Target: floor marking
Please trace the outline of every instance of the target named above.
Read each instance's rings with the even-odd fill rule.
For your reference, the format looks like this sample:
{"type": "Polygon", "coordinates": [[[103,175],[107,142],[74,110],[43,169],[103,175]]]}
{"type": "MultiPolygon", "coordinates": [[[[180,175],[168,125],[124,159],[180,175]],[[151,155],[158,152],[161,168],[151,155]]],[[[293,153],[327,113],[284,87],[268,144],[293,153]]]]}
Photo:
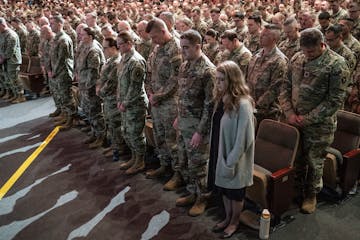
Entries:
{"type": "Polygon", "coordinates": [[[120,192],[113,198],[112,198],[110,202],[103,210],[90,220],[86,223],[71,232],[68,237],[67,240],[71,240],[75,238],[82,237],[86,237],[93,228],[104,218],[106,214],[110,212],[116,207],[124,203],[125,203],[125,195],[130,189],[129,185],[127,187],[120,192]]]}
{"type": "Polygon", "coordinates": [[[31,145],[30,145],[23,147],[8,151],[9,152],[2,153],[0,154],[0,158],[2,158],[13,154],[22,152],[26,152],[31,149],[34,148],[35,148],[41,145],[42,143],[43,142],[38,142],[38,143],[31,145]]]}
{"type": "Polygon", "coordinates": [[[67,171],[70,169],[71,164],[68,164],[68,165],[53,173],[42,178],[36,180],[34,183],[23,189],[10,196],[3,198],[0,202],[0,215],[4,215],[12,212],[16,203],[17,200],[23,197],[28,193],[30,192],[32,188],[38,185],[46,179],[57,174],[67,171]]]}
{"type": "Polygon", "coordinates": [[[0,192],[0,201],[4,196],[10,189],[35,159],[50,142],[59,131],[59,127],[55,127],[54,129],[48,136],[41,144],[25,161],[17,170],[5,184],[1,187],[0,192]]]}
{"type": "Polygon", "coordinates": [[[41,134],[37,134],[39,135],[36,135],[27,139],[27,140],[31,140],[37,138],[41,136],[41,134]]]}
{"type": "Polygon", "coordinates": [[[165,210],[163,210],[160,214],[153,216],[149,223],[147,228],[145,232],[142,234],[141,239],[142,240],[147,240],[151,239],[158,234],[161,229],[166,226],[170,219],[170,214],[165,210]]]}
{"type": "Polygon", "coordinates": [[[0,239],[3,240],[10,240],[12,239],[20,232],[25,228],[45,215],[49,212],[56,208],[57,208],[73,200],[78,196],[78,192],[74,190],[59,197],[55,205],[49,209],[34,216],[26,219],[25,220],[15,221],[7,225],[1,226],[0,229],[0,239]]]}
{"type": "Polygon", "coordinates": [[[26,133],[24,134],[17,134],[9,136],[4,138],[0,138],[0,143],[3,143],[17,138],[23,136],[28,135],[31,133],[26,133]]]}

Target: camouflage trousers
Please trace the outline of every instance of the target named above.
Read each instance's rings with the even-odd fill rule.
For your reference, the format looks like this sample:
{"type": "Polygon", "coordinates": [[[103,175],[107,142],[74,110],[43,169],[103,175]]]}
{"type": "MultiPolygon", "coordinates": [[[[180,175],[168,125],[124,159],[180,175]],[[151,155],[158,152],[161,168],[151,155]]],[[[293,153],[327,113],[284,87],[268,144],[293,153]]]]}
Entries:
{"type": "Polygon", "coordinates": [[[156,147],[156,150],[161,166],[172,166],[174,169],[174,165],[178,160],[177,137],[176,131],[173,127],[173,123],[177,115],[177,106],[174,104],[162,104],[164,105],[154,106],[151,109],[151,113],[153,121],[153,130],[156,147]]]}
{"type": "Polygon", "coordinates": [[[59,94],[57,81],[56,80],[52,78],[48,78],[49,80],[49,87],[50,93],[51,93],[55,103],[56,108],[62,109],[61,108],[61,100],[59,94]]]}
{"type": "Polygon", "coordinates": [[[296,180],[296,186],[299,191],[303,191],[307,195],[315,194],[320,192],[323,186],[322,178],[323,172],[324,163],[326,155],[326,148],[330,146],[333,141],[334,137],[334,128],[321,125],[315,125],[317,126],[305,127],[300,129],[301,137],[301,153],[295,162],[296,180]]]}
{"type": "Polygon", "coordinates": [[[22,84],[19,80],[19,76],[20,66],[18,65],[9,64],[7,65],[3,65],[2,68],[1,73],[3,82],[2,86],[3,84],[4,89],[6,89],[11,92],[14,96],[18,96],[18,95],[23,93],[23,89],[22,84]]]}
{"type": "Polygon", "coordinates": [[[74,101],[71,90],[72,83],[72,79],[70,75],[68,73],[64,72],[64,73],[58,75],[53,78],[54,84],[56,87],[57,94],[60,106],[61,106],[61,110],[66,113],[70,116],[74,116],[75,115],[77,111],[76,112],[74,101]]]}
{"type": "Polygon", "coordinates": [[[175,164],[175,171],[179,171],[187,184],[187,190],[192,193],[196,193],[199,194],[207,192],[207,167],[209,156],[209,148],[207,139],[202,139],[202,143],[197,149],[193,148],[190,144],[193,135],[196,131],[196,128],[199,123],[199,119],[187,118],[179,118],[178,121],[179,126],[178,147],[178,163],[175,164]]]}
{"type": "Polygon", "coordinates": [[[120,146],[124,144],[124,139],[121,132],[121,114],[117,106],[116,96],[111,96],[109,97],[105,97],[103,100],[103,107],[105,123],[107,127],[110,134],[111,141],[113,150],[120,150],[120,146]]]}
{"type": "Polygon", "coordinates": [[[140,155],[144,155],[146,150],[144,130],[146,109],[145,104],[132,104],[132,106],[126,108],[126,112],[121,112],[121,131],[126,143],[132,151],[140,155]]]}
{"type": "Polygon", "coordinates": [[[105,123],[104,118],[101,111],[101,100],[95,93],[95,87],[92,87],[92,88],[84,90],[85,89],[80,89],[81,102],[81,105],[83,112],[87,118],[90,124],[91,128],[94,133],[96,137],[100,137],[105,136],[105,123]]]}

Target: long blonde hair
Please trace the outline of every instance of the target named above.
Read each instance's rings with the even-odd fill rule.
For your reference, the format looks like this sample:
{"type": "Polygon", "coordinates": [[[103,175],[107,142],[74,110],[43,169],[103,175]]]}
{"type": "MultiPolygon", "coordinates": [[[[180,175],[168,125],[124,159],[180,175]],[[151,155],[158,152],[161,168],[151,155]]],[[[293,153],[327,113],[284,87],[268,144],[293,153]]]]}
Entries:
{"type": "Polygon", "coordinates": [[[221,73],[224,74],[226,83],[226,88],[224,92],[220,92],[216,86],[216,83],[213,89],[213,95],[215,103],[215,109],[222,100],[224,104],[224,111],[226,112],[237,111],[239,107],[241,98],[245,98],[249,100],[254,107],[254,99],[250,96],[250,92],[249,88],[245,82],[244,76],[240,68],[235,62],[231,61],[225,61],[218,65],[216,70],[221,73]]]}

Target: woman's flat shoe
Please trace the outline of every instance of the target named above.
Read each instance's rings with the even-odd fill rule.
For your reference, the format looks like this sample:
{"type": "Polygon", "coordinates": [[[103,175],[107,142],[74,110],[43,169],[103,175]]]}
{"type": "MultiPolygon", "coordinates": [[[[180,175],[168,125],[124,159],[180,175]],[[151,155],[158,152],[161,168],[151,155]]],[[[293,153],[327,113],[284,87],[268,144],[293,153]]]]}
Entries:
{"type": "Polygon", "coordinates": [[[221,239],[225,239],[230,238],[236,233],[236,229],[234,232],[230,233],[223,232],[221,236],[220,237],[221,239]]]}
{"type": "Polygon", "coordinates": [[[227,227],[225,226],[223,226],[221,227],[216,224],[216,225],[212,227],[211,231],[215,233],[219,233],[224,231],[223,230],[227,227]]]}

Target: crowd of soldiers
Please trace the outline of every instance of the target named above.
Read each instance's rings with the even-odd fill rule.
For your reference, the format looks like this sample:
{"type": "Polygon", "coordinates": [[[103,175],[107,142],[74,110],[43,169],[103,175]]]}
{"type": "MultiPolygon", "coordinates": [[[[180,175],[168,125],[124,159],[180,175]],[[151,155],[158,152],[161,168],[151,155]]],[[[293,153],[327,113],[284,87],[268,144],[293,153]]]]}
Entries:
{"type": "Polygon", "coordinates": [[[360,4],[358,0],[260,1],[253,0],[197,1],[142,1],[43,1],[38,5],[29,5],[28,1],[19,1],[1,5],[0,31],[1,97],[13,103],[24,101],[22,85],[17,78],[22,55],[40,56],[43,70],[56,105],[56,112],[49,114],[64,131],[85,121],[87,125],[80,130],[90,133],[85,142],[91,148],[101,148],[109,135],[112,146],[107,153],[117,162],[125,151],[131,150],[131,159],[118,166],[128,174],[135,174],[144,170],[145,140],[143,132],[146,115],[151,115],[157,155],[160,161],[160,168],[146,172],[146,178],[157,178],[172,173],[172,177],[163,187],[170,192],[186,185],[189,194],[176,200],[178,206],[193,205],[188,214],[196,216],[204,212],[210,188],[207,183],[208,146],[213,103],[212,92],[215,79],[216,65],[227,60],[236,62],[243,72],[255,103],[257,123],[266,118],[284,121],[303,129],[305,139],[322,138],[323,144],[319,151],[318,143],[304,142],[309,159],[317,159],[306,177],[311,178],[305,198],[311,202],[302,209],[308,212],[314,212],[314,196],[321,188],[320,160],[323,148],[331,143],[336,121],[331,117],[341,108],[360,114],[359,88],[360,84],[360,4]],[[303,52],[314,46],[309,41],[321,42],[321,58],[311,59],[311,53],[303,52]],[[78,89],[78,97],[74,98],[72,88],[76,82],[78,89]],[[332,79],[330,87],[324,85],[327,80],[320,80],[327,77],[332,79]],[[308,90],[305,94],[299,90],[305,84],[308,90]],[[321,103],[329,98],[325,105],[321,103]]]}

